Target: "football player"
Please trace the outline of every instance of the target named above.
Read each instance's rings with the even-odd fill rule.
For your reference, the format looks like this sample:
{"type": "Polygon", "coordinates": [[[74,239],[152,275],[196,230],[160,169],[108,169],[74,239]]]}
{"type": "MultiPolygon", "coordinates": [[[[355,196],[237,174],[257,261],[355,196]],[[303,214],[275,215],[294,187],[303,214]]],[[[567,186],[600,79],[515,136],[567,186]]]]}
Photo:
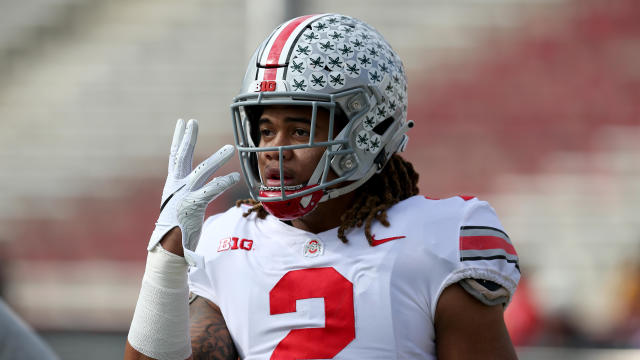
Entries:
{"type": "Polygon", "coordinates": [[[516,251],[489,204],[469,196],[437,200],[418,195],[418,173],[396,153],[404,151],[413,122],[406,119],[407,91],[405,70],[397,54],[374,28],[352,17],[334,14],[301,16],[281,24],[261,45],[250,60],[241,91],[232,104],[235,141],[244,178],[249,187],[251,199],[239,201],[237,206],[204,220],[205,206],[223,191],[240,180],[236,172],[206,182],[219,167],[233,155],[234,147],[227,145],[195,168],[191,167],[198,126],[196,121],[178,121],[170,151],[169,174],[163,193],[161,213],[149,243],[147,265],[126,348],[125,359],[202,359],[510,359],[517,358],[504,324],[503,311],[516,288],[520,276],[516,251]]]}

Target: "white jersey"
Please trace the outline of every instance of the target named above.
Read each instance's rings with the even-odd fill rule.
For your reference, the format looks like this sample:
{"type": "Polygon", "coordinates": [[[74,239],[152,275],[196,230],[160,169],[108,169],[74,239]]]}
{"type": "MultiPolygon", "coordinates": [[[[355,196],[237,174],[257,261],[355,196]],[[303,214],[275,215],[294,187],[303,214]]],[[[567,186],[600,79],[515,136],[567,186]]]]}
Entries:
{"type": "Polygon", "coordinates": [[[242,218],[247,207],[234,208],[206,220],[196,252],[205,258],[204,268],[191,268],[189,278],[191,291],[216,303],[221,310],[240,357],[246,359],[435,359],[435,341],[434,320],[436,304],[441,293],[448,286],[466,278],[491,280],[501,285],[513,295],[520,276],[515,250],[491,207],[486,202],[458,197],[442,200],[433,200],[414,195],[388,209],[389,228],[375,222],[371,227],[375,246],[369,246],[362,228],[351,230],[347,235],[349,242],[345,244],[337,236],[337,228],[316,234],[292,227],[271,216],[261,221],[255,214],[242,218]]]}

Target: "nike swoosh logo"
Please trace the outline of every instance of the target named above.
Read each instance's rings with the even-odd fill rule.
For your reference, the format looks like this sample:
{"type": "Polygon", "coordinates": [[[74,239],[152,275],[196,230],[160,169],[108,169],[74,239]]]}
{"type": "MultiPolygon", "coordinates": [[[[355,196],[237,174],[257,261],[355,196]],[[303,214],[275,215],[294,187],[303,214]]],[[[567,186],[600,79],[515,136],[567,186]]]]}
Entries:
{"type": "Polygon", "coordinates": [[[168,203],[170,200],[174,195],[176,193],[182,189],[187,184],[184,184],[175,191],[165,200],[161,206],[160,211],[161,212],[168,203]]]}
{"type": "Polygon", "coordinates": [[[399,236],[391,237],[380,239],[375,239],[375,235],[372,235],[372,239],[371,244],[373,246],[377,246],[387,242],[399,239],[405,238],[407,236],[399,236]]]}

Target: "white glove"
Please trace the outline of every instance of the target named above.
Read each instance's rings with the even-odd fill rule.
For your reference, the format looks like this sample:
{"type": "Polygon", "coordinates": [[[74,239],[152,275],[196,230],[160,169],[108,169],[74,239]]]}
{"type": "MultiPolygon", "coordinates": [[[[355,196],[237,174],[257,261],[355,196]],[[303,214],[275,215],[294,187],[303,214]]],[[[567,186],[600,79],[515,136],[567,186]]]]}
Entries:
{"type": "Polygon", "coordinates": [[[180,227],[182,234],[182,241],[185,259],[189,265],[202,267],[202,257],[196,255],[194,251],[198,243],[207,205],[224,191],[239,181],[240,175],[236,172],[216,178],[205,184],[210,176],[233,156],[234,146],[226,145],[205,160],[192,171],[193,154],[197,137],[198,127],[197,120],[190,119],[185,128],[184,120],[179,119],[176,126],[171,147],[168,169],[168,175],[162,194],[161,212],[151,236],[148,251],[155,247],[165,234],[176,226],[180,227]]]}

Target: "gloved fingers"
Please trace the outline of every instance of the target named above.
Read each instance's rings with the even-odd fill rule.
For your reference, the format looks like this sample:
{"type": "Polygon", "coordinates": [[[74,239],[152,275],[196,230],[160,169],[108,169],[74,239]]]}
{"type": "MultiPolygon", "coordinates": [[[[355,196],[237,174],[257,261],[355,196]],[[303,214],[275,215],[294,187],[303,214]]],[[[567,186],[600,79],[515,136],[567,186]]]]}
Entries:
{"type": "Polygon", "coordinates": [[[188,175],[191,171],[194,150],[197,139],[198,127],[198,122],[194,119],[190,119],[187,123],[184,135],[180,144],[176,157],[176,161],[175,176],[178,178],[182,178],[188,175]]]}
{"type": "Polygon", "coordinates": [[[209,177],[210,177],[233,156],[235,149],[233,145],[225,145],[212,155],[201,163],[193,170],[190,189],[197,189],[203,186],[209,177]]]}
{"type": "Polygon", "coordinates": [[[226,190],[234,185],[239,182],[240,178],[240,173],[234,172],[229,174],[219,177],[214,178],[208,183],[200,189],[196,191],[201,198],[208,203],[212,201],[226,190]]]}
{"type": "Polygon", "coordinates": [[[174,171],[176,163],[176,158],[178,150],[185,132],[185,124],[183,119],[178,119],[175,128],[171,145],[169,160],[168,168],[168,172],[171,173],[174,171]]]}
{"type": "MultiPolygon", "coordinates": [[[[201,232],[201,228],[187,233],[183,232],[182,240],[182,244],[184,248],[189,250],[192,252],[191,256],[198,254],[193,253],[198,245],[201,232]]],[[[185,250],[185,260],[192,266],[196,264],[191,264],[188,258],[188,254],[185,250]]]]}

